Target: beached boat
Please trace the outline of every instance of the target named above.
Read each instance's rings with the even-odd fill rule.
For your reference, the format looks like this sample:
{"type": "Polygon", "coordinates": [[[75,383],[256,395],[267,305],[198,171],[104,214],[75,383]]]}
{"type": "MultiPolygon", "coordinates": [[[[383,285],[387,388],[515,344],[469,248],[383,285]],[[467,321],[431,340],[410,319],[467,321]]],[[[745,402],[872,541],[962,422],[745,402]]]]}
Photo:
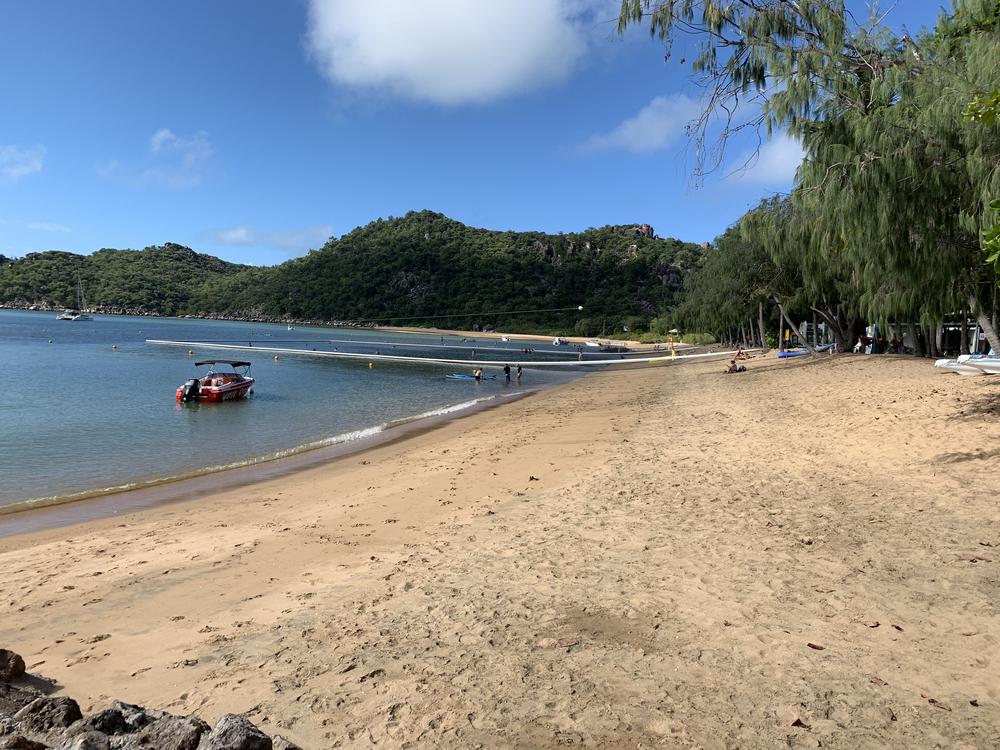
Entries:
{"type": "Polygon", "coordinates": [[[944,372],[956,373],[963,375],[980,375],[985,374],[983,370],[975,366],[973,362],[981,358],[968,355],[963,355],[955,359],[942,358],[935,361],[934,366],[944,372]]]}
{"type": "Polygon", "coordinates": [[[1000,374],[1000,357],[973,357],[967,360],[967,364],[978,369],[983,373],[988,374],[1000,374]]]}
{"type": "Polygon", "coordinates": [[[566,345],[567,343],[568,342],[560,337],[557,337],[553,339],[552,344],[554,346],[559,346],[566,345]]]}
{"type": "Polygon", "coordinates": [[[250,362],[242,361],[214,360],[210,361],[195,362],[195,367],[209,366],[210,370],[204,376],[187,380],[176,392],[176,400],[183,402],[219,402],[242,399],[253,393],[255,379],[249,375],[250,362]],[[243,373],[232,371],[216,371],[213,366],[225,363],[233,368],[243,368],[243,373]]]}

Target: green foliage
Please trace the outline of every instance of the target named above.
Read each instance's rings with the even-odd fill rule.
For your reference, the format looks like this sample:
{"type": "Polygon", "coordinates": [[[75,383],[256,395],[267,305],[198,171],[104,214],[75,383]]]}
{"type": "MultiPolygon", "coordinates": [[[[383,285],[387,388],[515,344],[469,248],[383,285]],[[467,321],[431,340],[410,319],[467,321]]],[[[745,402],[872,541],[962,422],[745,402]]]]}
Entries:
{"type": "Polygon", "coordinates": [[[990,208],[998,219],[991,227],[984,231],[983,238],[983,248],[987,255],[987,263],[993,264],[998,274],[1000,274],[1000,199],[991,202],[990,208]]]}
{"type": "Polygon", "coordinates": [[[429,325],[458,327],[531,328],[572,330],[581,319],[575,307],[583,304],[585,336],[599,333],[596,320],[609,331],[621,328],[628,316],[649,316],[673,303],[686,271],[698,261],[699,249],[696,245],[646,236],[632,227],[608,227],[571,234],[550,235],[534,232],[504,232],[471,228],[434,212],[420,211],[395,219],[379,220],[328,242],[323,248],[272,269],[252,270],[212,285],[199,306],[207,310],[253,310],[264,316],[319,320],[375,320],[386,324],[429,325]],[[557,313],[517,312],[566,307],[574,309],[557,313]],[[214,300],[221,300],[224,307],[212,307],[214,300]]]}
{"type": "Polygon", "coordinates": [[[966,121],[972,123],[977,123],[992,127],[996,126],[1000,120],[1000,89],[996,89],[989,94],[977,95],[969,104],[964,113],[966,121]]]}
{"type": "MultiPolygon", "coordinates": [[[[676,310],[674,316],[682,328],[720,333],[728,329],[736,329],[757,318],[758,302],[771,303],[775,294],[784,294],[795,287],[797,277],[794,271],[781,267],[774,262],[763,242],[745,236],[738,225],[726,231],[705,254],[702,265],[694,271],[685,283],[685,292],[681,303],[676,310]]],[[[782,201],[767,201],[755,211],[766,212],[783,208],[782,201]]]]}
{"type": "Polygon", "coordinates": [[[578,325],[589,334],[643,329],[654,314],[673,305],[686,273],[699,262],[701,251],[697,245],[653,237],[647,227],[607,227],[569,234],[491,231],[469,227],[436,213],[423,211],[371,223],[330,241],[321,249],[272,268],[233,265],[173,244],[141,251],[102,250],[88,256],[54,252],[33,254],[0,267],[0,300],[67,306],[75,303],[77,274],[81,277],[89,306],[121,306],[168,314],[208,314],[329,321],[378,321],[386,324],[510,328],[535,331],[569,331],[578,325]],[[573,308],[563,312],[517,312],[553,308],[573,308]],[[584,305],[582,321],[576,307],[584,305]]]}
{"type": "Polygon", "coordinates": [[[693,345],[704,346],[710,345],[716,343],[717,339],[712,334],[706,333],[686,333],[681,338],[681,343],[693,345]]]}
{"type": "Polygon", "coordinates": [[[120,308],[171,315],[193,312],[192,302],[201,287],[217,279],[234,275],[247,267],[225,262],[211,256],[199,254],[186,247],[170,243],[159,247],[149,247],[141,251],[103,249],[86,256],[57,251],[30,254],[0,265],[0,301],[29,303],[57,307],[76,307],[78,279],[83,288],[87,307],[120,308]]]}
{"type": "Polygon", "coordinates": [[[942,13],[934,33],[896,36],[875,17],[858,25],[841,0],[623,0],[620,26],[648,20],[654,33],[670,41],[681,32],[696,34],[700,48],[694,67],[708,89],[706,110],[695,127],[702,139],[715,114],[724,117],[723,139],[737,127],[729,116],[749,97],[762,99],[762,118],[750,124],[785,130],[802,141],[807,153],[788,203],[759,208],[740,223],[740,237],[749,244],[744,258],[734,247],[707,258],[703,270],[691,280],[681,317],[719,330],[747,317],[756,260],[763,252],[776,273],[761,290],[784,307],[820,314],[842,337],[857,315],[880,321],[935,323],[964,308],[982,311],[990,300],[982,250],[997,264],[995,217],[989,202],[1000,193],[1000,130],[996,127],[1000,73],[1000,3],[996,0],[955,0],[952,13],[942,13]]]}

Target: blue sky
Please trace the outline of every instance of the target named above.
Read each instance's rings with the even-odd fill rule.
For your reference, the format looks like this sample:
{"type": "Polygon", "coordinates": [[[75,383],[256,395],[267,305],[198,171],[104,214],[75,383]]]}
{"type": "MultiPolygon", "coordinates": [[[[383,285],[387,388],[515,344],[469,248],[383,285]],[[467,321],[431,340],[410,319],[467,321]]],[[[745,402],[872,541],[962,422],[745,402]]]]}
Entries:
{"type": "MultiPolygon", "coordinates": [[[[434,209],[471,225],[497,229],[570,231],[612,223],[650,222],[659,234],[698,242],[710,240],[764,195],[788,189],[798,156],[796,144],[780,139],[766,146],[754,167],[734,175],[726,168],[696,187],[690,178],[695,159],[683,127],[697,111],[698,90],[690,78],[689,51],[675,47],[667,63],[662,45],[641,29],[620,38],[614,24],[617,0],[181,0],[163,4],[125,0],[4,1],[0,37],[0,253],[11,255],[54,248],[86,253],[102,247],[140,247],[172,241],[240,263],[278,263],[375,219],[416,209],[434,209]]],[[[882,2],[891,24],[915,30],[933,23],[941,4],[927,0],[882,2]]],[[[732,141],[724,164],[737,165],[753,146],[749,136],[732,141]]]]}

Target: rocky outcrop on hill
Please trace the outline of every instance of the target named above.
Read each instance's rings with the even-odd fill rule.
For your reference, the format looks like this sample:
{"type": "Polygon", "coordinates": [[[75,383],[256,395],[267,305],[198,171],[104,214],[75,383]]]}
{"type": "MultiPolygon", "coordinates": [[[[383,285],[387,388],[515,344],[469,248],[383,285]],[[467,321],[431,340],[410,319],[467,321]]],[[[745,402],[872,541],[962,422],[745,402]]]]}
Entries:
{"type": "Polygon", "coordinates": [[[219,719],[214,728],[195,716],[178,716],[162,711],[115,701],[107,708],[95,714],[84,715],[76,701],[69,697],[47,695],[34,686],[47,684],[43,679],[27,675],[23,659],[11,651],[0,649],[0,750],[301,750],[297,745],[279,736],[269,737],[243,716],[228,714],[219,719]]]}
{"type": "Polygon", "coordinates": [[[627,236],[643,237],[652,238],[656,236],[652,226],[648,224],[639,224],[639,225],[624,227],[620,227],[618,231],[627,236]]]}

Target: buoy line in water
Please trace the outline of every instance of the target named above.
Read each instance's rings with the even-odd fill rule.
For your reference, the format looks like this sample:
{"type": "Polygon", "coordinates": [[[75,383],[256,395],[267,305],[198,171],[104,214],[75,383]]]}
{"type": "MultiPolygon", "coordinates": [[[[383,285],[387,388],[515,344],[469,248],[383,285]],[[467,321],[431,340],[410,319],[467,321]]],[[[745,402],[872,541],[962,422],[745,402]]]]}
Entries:
{"type": "MultiPolygon", "coordinates": [[[[292,344],[345,344],[357,346],[395,347],[429,349],[473,349],[492,352],[499,352],[524,353],[524,349],[529,347],[516,348],[495,346],[487,339],[466,342],[454,341],[443,344],[409,343],[394,341],[359,341],[348,339],[274,339],[273,343],[292,344]]],[[[573,345],[567,345],[560,349],[545,348],[541,349],[532,349],[532,353],[541,353],[576,357],[579,349],[573,345]]],[[[201,345],[216,344],[230,344],[238,341],[257,342],[265,339],[219,339],[215,340],[205,340],[201,345]]],[[[542,346],[552,346],[544,342],[527,342],[542,346]]],[[[584,353],[594,353],[583,349],[584,353]]]]}
{"type": "MultiPolygon", "coordinates": [[[[597,367],[643,363],[656,364],[670,364],[687,360],[736,355],[736,351],[716,352],[689,355],[637,357],[595,360],[560,361],[536,361],[511,359],[497,360],[431,358],[384,354],[373,354],[323,351],[288,348],[264,347],[200,342],[147,339],[145,343],[155,345],[192,347],[267,353],[272,354],[286,354],[371,361],[376,360],[420,364],[436,364],[459,365],[477,367],[489,366],[502,367],[518,361],[523,368],[562,367],[597,367]]],[[[758,350],[750,349],[744,352],[752,352],[758,350]]]]}

